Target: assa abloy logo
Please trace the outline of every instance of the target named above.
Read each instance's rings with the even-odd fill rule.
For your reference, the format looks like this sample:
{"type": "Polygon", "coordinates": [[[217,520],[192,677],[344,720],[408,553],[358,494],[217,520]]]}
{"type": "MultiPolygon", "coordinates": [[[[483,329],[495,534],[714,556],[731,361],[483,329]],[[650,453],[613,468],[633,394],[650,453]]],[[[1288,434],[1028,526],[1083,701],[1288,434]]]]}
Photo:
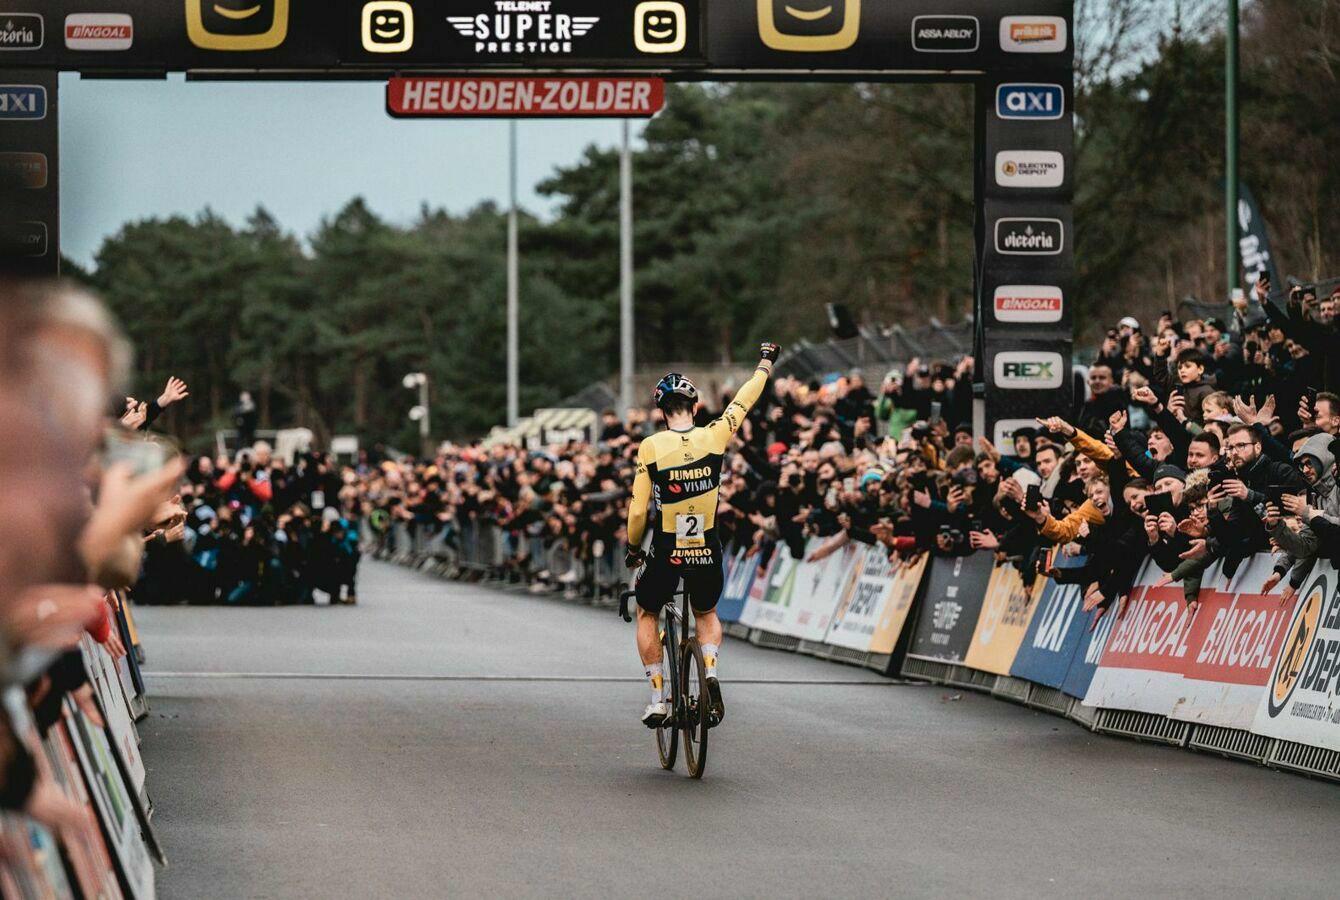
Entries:
{"type": "Polygon", "coordinates": [[[920,52],[951,53],[968,53],[978,50],[980,39],[979,21],[975,16],[957,15],[931,15],[914,17],[912,25],[912,38],[913,48],[920,52]]]}
{"type": "Polygon", "coordinates": [[[42,15],[35,13],[16,12],[12,13],[0,13],[0,51],[25,50],[39,50],[44,44],[44,20],[42,15]]]}
{"type": "Polygon", "coordinates": [[[1016,83],[999,85],[997,91],[997,115],[1002,120],[1031,120],[1035,121],[1058,120],[1064,115],[1064,93],[1061,86],[1054,84],[1016,83]]]}
{"type": "Polygon", "coordinates": [[[1050,390],[1060,388],[1064,382],[1063,360],[1060,354],[1052,352],[1006,351],[997,354],[994,363],[994,380],[997,387],[1008,389],[1050,390]]]}
{"type": "Polygon", "coordinates": [[[1003,218],[996,221],[995,232],[995,245],[997,253],[1005,255],[1057,255],[1062,252],[1064,241],[1063,223],[1059,219],[1049,218],[1003,218]]]}
{"type": "Polygon", "coordinates": [[[996,321],[1010,323],[1058,323],[1063,317],[1063,293],[1060,287],[1044,285],[1003,285],[995,288],[993,305],[996,321]]]}
{"type": "Polygon", "coordinates": [[[1065,52],[1068,30],[1065,18],[1050,16],[1005,16],[1000,22],[1000,44],[1003,51],[1011,53],[1054,53],[1065,52]]]}
{"type": "Polygon", "coordinates": [[[35,121],[44,119],[47,113],[47,95],[45,87],[38,85],[0,85],[0,120],[12,120],[35,121]]]}
{"type": "Polygon", "coordinates": [[[44,257],[48,251],[48,231],[45,222],[26,221],[12,224],[0,234],[0,257],[44,257]]]}

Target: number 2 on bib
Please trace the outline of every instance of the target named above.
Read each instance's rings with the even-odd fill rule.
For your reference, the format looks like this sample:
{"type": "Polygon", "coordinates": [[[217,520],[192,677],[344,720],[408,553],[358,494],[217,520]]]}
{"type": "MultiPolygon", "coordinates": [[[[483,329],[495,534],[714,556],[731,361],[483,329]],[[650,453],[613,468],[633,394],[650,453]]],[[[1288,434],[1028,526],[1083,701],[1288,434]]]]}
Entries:
{"type": "Polygon", "coordinates": [[[705,538],[703,532],[703,520],[700,514],[693,513],[689,514],[679,514],[675,516],[676,532],[676,545],[677,549],[695,548],[705,546],[705,538]]]}

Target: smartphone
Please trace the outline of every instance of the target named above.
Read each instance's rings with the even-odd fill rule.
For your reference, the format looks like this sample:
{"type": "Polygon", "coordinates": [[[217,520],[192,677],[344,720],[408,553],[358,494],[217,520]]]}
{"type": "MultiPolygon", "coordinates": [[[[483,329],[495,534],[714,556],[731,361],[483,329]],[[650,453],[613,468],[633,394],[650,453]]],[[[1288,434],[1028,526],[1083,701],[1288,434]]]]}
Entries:
{"type": "Polygon", "coordinates": [[[128,464],[134,476],[138,477],[158,471],[167,463],[171,455],[168,446],[151,436],[139,435],[113,428],[105,431],[102,455],[102,463],[105,470],[119,464],[128,464]]]}
{"type": "Polygon", "coordinates": [[[1172,514],[1174,511],[1174,506],[1171,493],[1165,492],[1157,492],[1148,494],[1145,499],[1145,505],[1148,513],[1156,517],[1165,512],[1172,514]]]}
{"type": "Polygon", "coordinates": [[[854,478],[848,477],[843,480],[842,487],[843,492],[850,493],[856,490],[856,482],[854,478]]]}
{"type": "Polygon", "coordinates": [[[930,405],[930,421],[934,422],[940,420],[942,415],[942,403],[939,401],[933,401],[930,405]]]}
{"type": "Polygon", "coordinates": [[[1304,392],[1307,400],[1310,406],[1315,408],[1316,399],[1319,392],[1317,388],[1313,387],[1307,387],[1304,392]]]}
{"type": "Polygon", "coordinates": [[[1034,484],[1027,487],[1025,495],[1024,510],[1031,512],[1038,509],[1042,501],[1041,489],[1040,485],[1034,484]]]}
{"type": "Polygon", "coordinates": [[[1296,495],[1305,492],[1299,491],[1293,487],[1281,485],[1268,485],[1264,492],[1269,499],[1269,501],[1282,511],[1284,509],[1282,501],[1283,496],[1288,495],[1296,495]]]}

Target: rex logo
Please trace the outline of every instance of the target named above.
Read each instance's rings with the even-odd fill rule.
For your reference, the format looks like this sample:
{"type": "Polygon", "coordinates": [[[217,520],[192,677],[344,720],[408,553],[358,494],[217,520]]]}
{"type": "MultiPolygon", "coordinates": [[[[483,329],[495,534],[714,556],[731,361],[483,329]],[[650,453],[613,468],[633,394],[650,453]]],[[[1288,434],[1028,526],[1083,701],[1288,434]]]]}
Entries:
{"type": "Polygon", "coordinates": [[[757,0],[760,37],[765,45],[775,50],[791,52],[829,52],[845,50],[853,46],[860,32],[861,0],[757,0]]]}
{"type": "Polygon", "coordinates": [[[996,354],[994,361],[994,382],[997,387],[1007,389],[1047,390],[1060,388],[1064,382],[1064,361],[1058,352],[1004,351],[996,354]]]}
{"type": "Polygon", "coordinates": [[[203,49],[223,51],[257,51],[273,49],[281,45],[287,37],[290,0],[185,0],[186,19],[188,36],[192,44],[203,49]]]}

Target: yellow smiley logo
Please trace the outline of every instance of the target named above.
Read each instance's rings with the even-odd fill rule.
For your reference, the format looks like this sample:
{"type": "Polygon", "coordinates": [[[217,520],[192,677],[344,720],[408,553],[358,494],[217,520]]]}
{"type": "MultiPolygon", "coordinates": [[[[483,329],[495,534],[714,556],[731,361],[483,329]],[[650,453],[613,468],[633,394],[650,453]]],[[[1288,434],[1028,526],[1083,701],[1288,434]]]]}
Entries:
{"type": "Polygon", "coordinates": [[[760,37],[770,49],[788,52],[831,52],[844,50],[853,46],[860,32],[861,0],[757,0],[760,37]]]}
{"type": "Polygon", "coordinates": [[[185,0],[185,7],[188,37],[193,45],[202,49],[222,51],[257,51],[273,49],[281,45],[287,37],[290,0],[185,0]]]}

